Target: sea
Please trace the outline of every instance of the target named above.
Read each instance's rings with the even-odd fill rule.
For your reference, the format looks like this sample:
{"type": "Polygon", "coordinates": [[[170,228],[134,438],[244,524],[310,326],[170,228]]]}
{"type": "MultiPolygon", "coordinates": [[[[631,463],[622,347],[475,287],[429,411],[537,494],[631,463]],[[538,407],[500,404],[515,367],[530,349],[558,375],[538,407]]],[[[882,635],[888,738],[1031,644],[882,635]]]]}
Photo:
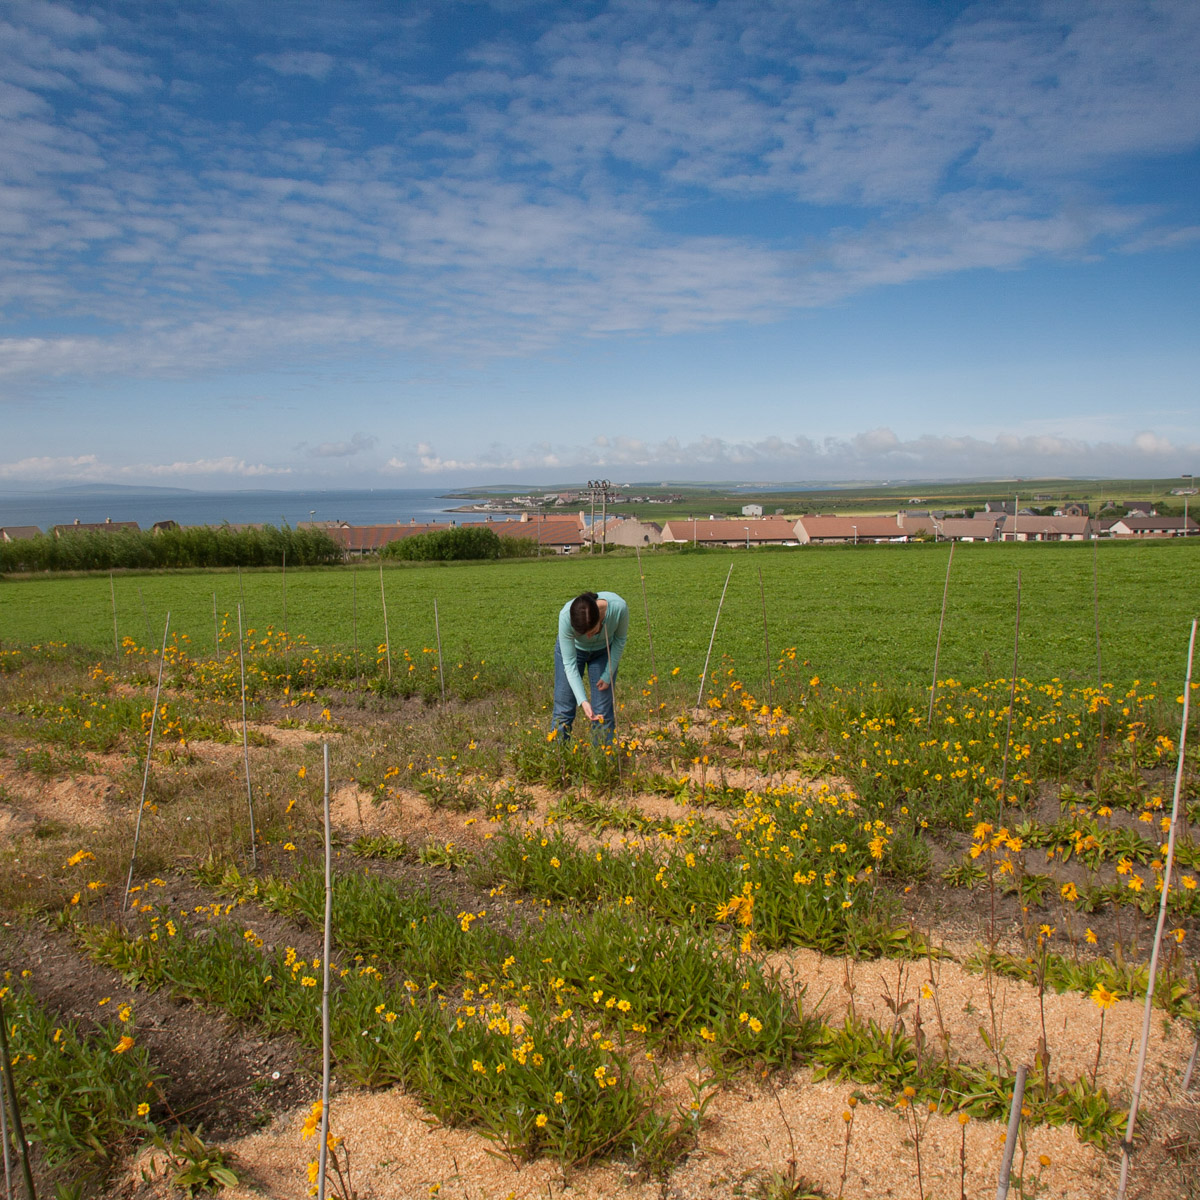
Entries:
{"type": "Polygon", "coordinates": [[[433,490],[397,489],[287,491],[254,490],[219,492],[167,489],[72,487],[45,491],[0,493],[0,526],[37,526],[46,531],[56,524],[135,521],[143,530],[160,521],[173,520],[183,526],[233,524],[295,525],[305,521],[342,521],[355,525],[456,520],[460,523],[485,520],[485,513],[455,513],[454,509],[471,502],[433,490]]]}

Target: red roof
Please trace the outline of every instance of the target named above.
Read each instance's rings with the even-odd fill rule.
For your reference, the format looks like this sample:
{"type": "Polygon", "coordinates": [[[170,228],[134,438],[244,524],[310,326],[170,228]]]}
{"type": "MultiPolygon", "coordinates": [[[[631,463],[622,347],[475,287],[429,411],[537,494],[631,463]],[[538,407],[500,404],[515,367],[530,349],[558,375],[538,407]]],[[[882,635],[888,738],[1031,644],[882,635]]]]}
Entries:
{"type": "Polygon", "coordinates": [[[794,523],[782,518],[767,518],[671,520],[663,524],[663,541],[692,542],[699,544],[745,544],[748,539],[751,544],[776,543],[793,543],[797,541],[794,523]]]}

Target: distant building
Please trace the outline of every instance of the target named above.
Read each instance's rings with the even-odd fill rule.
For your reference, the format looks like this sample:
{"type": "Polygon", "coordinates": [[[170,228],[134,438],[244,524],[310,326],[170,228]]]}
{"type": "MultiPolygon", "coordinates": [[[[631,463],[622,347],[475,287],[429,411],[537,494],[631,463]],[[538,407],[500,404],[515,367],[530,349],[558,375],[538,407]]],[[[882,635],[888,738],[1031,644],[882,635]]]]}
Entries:
{"type": "Polygon", "coordinates": [[[0,541],[9,542],[28,540],[42,535],[42,530],[35,526],[7,526],[0,528],[0,541]]]}
{"type": "Polygon", "coordinates": [[[670,520],[664,524],[662,530],[662,541],[698,545],[750,546],[770,544],[781,545],[797,545],[799,540],[792,522],[776,517],[764,518],[724,519],[711,516],[707,519],[670,520]]]}
{"type": "Polygon", "coordinates": [[[897,516],[888,517],[872,516],[852,517],[830,516],[804,516],[797,521],[795,527],[797,539],[800,544],[823,544],[872,542],[879,543],[902,543],[908,540],[908,534],[897,516]]]}
{"type": "Polygon", "coordinates": [[[1159,537],[1194,536],[1200,526],[1189,516],[1186,520],[1186,527],[1184,517],[1135,516],[1131,515],[1114,521],[1109,531],[1113,537],[1159,537]]]}
{"type": "Polygon", "coordinates": [[[763,514],[763,509],[761,505],[757,504],[749,504],[741,507],[741,515],[744,517],[761,518],[763,514]]]}
{"type": "Polygon", "coordinates": [[[134,521],[122,521],[114,522],[110,517],[103,522],[95,523],[81,523],[77,518],[73,523],[64,525],[55,525],[52,529],[52,534],[56,537],[83,532],[114,532],[119,530],[140,531],[138,523],[134,521]]]}

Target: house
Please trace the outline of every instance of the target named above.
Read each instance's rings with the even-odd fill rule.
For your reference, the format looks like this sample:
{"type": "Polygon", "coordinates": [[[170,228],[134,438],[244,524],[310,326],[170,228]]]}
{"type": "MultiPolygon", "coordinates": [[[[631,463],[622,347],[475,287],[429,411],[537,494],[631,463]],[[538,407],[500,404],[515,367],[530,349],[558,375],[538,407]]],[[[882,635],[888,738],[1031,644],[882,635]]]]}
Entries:
{"type": "Polygon", "coordinates": [[[610,545],[616,545],[628,547],[641,547],[660,544],[663,539],[663,526],[656,522],[646,522],[633,518],[609,518],[606,529],[601,532],[598,521],[595,535],[590,535],[589,540],[603,541],[610,545]]]}
{"type": "Polygon", "coordinates": [[[933,513],[929,510],[909,509],[901,509],[897,515],[898,522],[908,536],[915,536],[920,534],[936,536],[937,522],[933,513]]]}
{"type": "Polygon", "coordinates": [[[998,540],[998,530],[1004,516],[998,513],[986,514],[981,513],[972,518],[946,518],[938,522],[937,531],[939,537],[945,540],[968,542],[989,542],[998,540]]]}
{"type": "Polygon", "coordinates": [[[174,520],[169,519],[156,522],[151,526],[151,532],[155,534],[171,531],[176,531],[180,529],[179,524],[174,520]]]}
{"type": "Polygon", "coordinates": [[[740,511],[743,517],[761,518],[763,514],[763,509],[761,505],[757,504],[749,504],[742,506],[740,511]]]}
{"type": "Polygon", "coordinates": [[[561,554],[567,554],[579,551],[585,545],[587,529],[583,512],[573,516],[550,516],[525,512],[518,520],[490,522],[486,525],[500,537],[526,539],[534,542],[540,551],[551,551],[561,554]]]}
{"type": "Polygon", "coordinates": [[[0,528],[0,541],[9,542],[28,540],[42,535],[42,530],[35,526],[6,526],[0,528]]]}
{"type": "Polygon", "coordinates": [[[1186,529],[1184,517],[1135,516],[1131,515],[1117,520],[1111,525],[1110,534],[1115,537],[1161,537],[1194,536],[1199,526],[1191,517],[1186,518],[1186,529]]]}
{"type": "Polygon", "coordinates": [[[81,523],[77,518],[72,524],[52,526],[52,535],[59,538],[65,534],[84,532],[113,532],[124,530],[137,532],[141,529],[136,521],[122,521],[114,522],[110,517],[103,522],[95,523],[81,523]]]}
{"type": "Polygon", "coordinates": [[[711,516],[706,520],[698,519],[670,520],[662,527],[662,541],[696,545],[742,547],[771,544],[778,545],[797,545],[798,541],[793,523],[779,517],[736,519],[724,519],[711,516]]]}
{"type": "Polygon", "coordinates": [[[1061,507],[1055,509],[1054,516],[1090,516],[1090,506],[1088,502],[1072,501],[1063,504],[1061,507]]]}
{"type": "Polygon", "coordinates": [[[872,542],[881,543],[906,542],[909,536],[897,517],[875,516],[848,517],[830,516],[806,516],[800,518],[795,525],[796,538],[802,544],[822,544],[872,542]]]}
{"type": "Polygon", "coordinates": [[[1091,526],[1088,517],[1049,517],[1021,514],[1016,516],[1006,516],[999,530],[999,540],[1004,541],[1043,541],[1088,540],[1091,536],[1091,526]]]}

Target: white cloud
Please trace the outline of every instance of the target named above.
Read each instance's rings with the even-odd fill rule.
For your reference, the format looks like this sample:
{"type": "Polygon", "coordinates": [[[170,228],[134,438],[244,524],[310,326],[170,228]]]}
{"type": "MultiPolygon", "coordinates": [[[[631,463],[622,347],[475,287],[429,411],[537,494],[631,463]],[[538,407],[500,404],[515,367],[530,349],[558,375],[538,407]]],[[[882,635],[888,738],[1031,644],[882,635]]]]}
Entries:
{"type": "Polygon", "coordinates": [[[251,463],[233,456],[166,463],[115,464],[102,461],[96,454],[77,456],[51,456],[29,457],[12,463],[0,463],[0,479],[35,482],[137,482],[147,479],[179,478],[244,479],[277,477],[290,475],[293,469],[289,466],[273,466],[262,463],[251,463]]]}
{"type": "Polygon", "coordinates": [[[1200,443],[1176,443],[1147,431],[1127,442],[1087,440],[1047,434],[1018,435],[1003,432],[991,438],[968,435],[924,435],[904,440],[887,428],[876,428],[846,437],[830,437],[817,441],[805,436],[773,436],[741,442],[708,436],[685,442],[672,438],[657,442],[611,437],[572,447],[535,446],[516,450],[498,447],[469,459],[442,458],[428,443],[418,448],[419,473],[426,476],[517,472],[544,479],[548,471],[579,475],[603,469],[643,478],[660,474],[680,478],[733,478],[799,480],[994,478],[1010,477],[1168,475],[1181,472],[1200,455],[1200,443]]]}
{"type": "MultiPolygon", "coordinates": [[[[437,62],[374,51],[381,25],[365,13],[360,28],[315,9],[297,11],[284,48],[245,58],[236,31],[254,16],[199,6],[176,18],[127,22],[103,8],[8,4],[0,71],[0,153],[11,182],[0,194],[0,305],[15,315],[104,322],[104,334],[10,341],[1,369],[28,378],[182,371],[356,348],[447,348],[476,356],[538,352],[568,337],[680,332],[775,318],[793,308],[827,305],[864,290],[975,269],[1013,269],[1043,257],[1083,255],[1108,246],[1169,249],[1193,236],[1166,212],[1105,191],[1104,178],[1131,158],[1193,150],[1200,140],[1200,6],[1058,2],[1039,10],[981,5],[952,16],[921,7],[896,10],[724,0],[710,5],[611,4],[590,15],[535,5],[541,37],[476,43],[440,81],[437,62]],[[730,237],[684,221],[695,205],[766,199],[791,207],[793,221],[730,237]],[[303,107],[288,107],[277,81],[235,116],[208,98],[262,70],[326,83],[303,107]],[[169,60],[173,106],[161,106],[169,60]]],[[[434,11],[406,16],[406,36],[434,11]]]]}
{"type": "Polygon", "coordinates": [[[262,54],[257,57],[257,61],[282,75],[295,76],[306,76],[318,81],[323,81],[333,68],[335,61],[331,55],[322,52],[293,50],[275,54],[262,54]]]}
{"type": "Polygon", "coordinates": [[[310,456],[320,458],[340,458],[354,456],[373,449],[378,440],[375,436],[362,433],[355,433],[349,441],[333,442],[326,442],[311,448],[308,452],[310,456]]]}

